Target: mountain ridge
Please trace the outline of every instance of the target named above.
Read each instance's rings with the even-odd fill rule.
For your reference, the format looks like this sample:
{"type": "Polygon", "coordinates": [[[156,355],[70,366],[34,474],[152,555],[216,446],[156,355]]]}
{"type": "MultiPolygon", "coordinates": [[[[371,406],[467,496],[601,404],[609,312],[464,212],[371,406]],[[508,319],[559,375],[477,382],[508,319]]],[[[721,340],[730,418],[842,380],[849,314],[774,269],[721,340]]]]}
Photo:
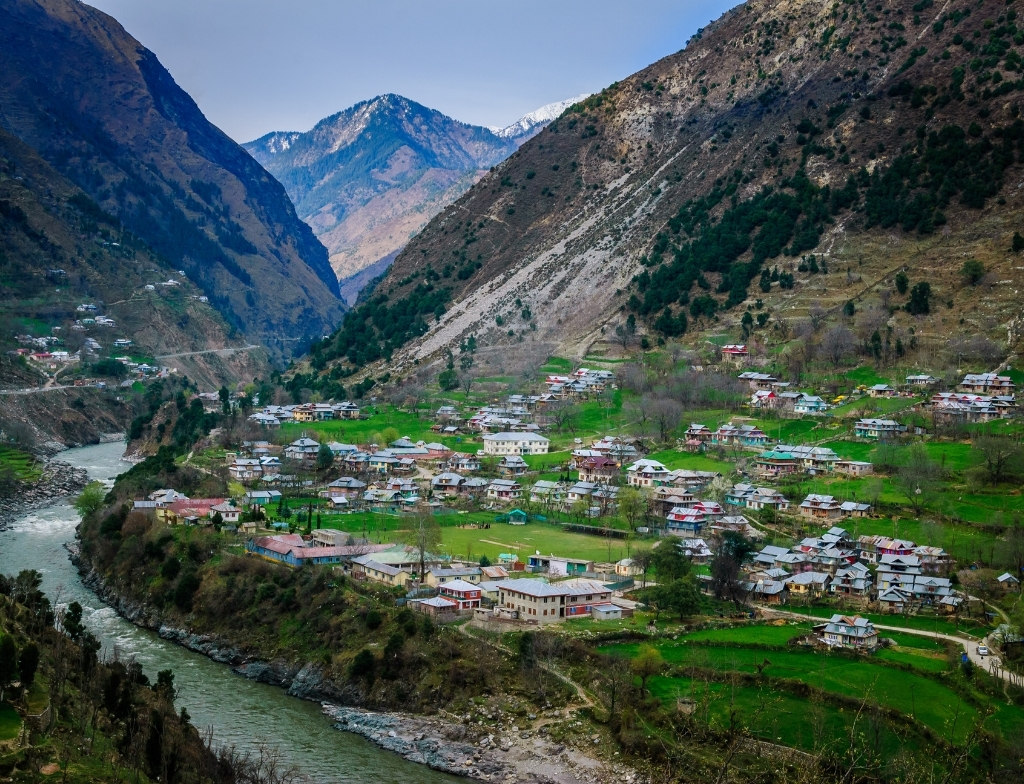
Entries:
{"type": "Polygon", "coordinates": [[[377,268],[403,246],[434,215],[545,125],[557,104],[548,105],[519,120],[500,135],[484,127],[461,122],[400,95],[383,94],[326,117],[307,132],[271,132],[243,146],[283,183],[297,210],[330,250],[332,263],[351,305],[368,268],[377,268]]]}
{"type": "Polygon", "coordinates": [[[393,371],[445,354],[474,334],[481,347],[552,342],[570,356],[615,350],[615,334],[632,317],[649,342],[710,334],[781,343],[815,307],[841,318],[849,300],[860,316],[850,321],[867,341],[872,318],[909,344],[941,352],[963,324],[974,322],[987,338],[1017,340],[1020,309],[1001,287],[1024,287],[1009,247],[1021,220],[1020,196],[1005,183],[1020,181],[1020,108],[1012,94],[1024,89],[1018,78],[1024,37],[1012,8],[937,7],[927,0],[829,7],[793,0],[777,4],[750,2],[731,11],[694,37],[686,47],[575,105],[434,219],[403,249],[368,305],[349,315],[342,330],[313,351],[319,363],[344,360],[358,368],[383,356],[393,371]],[[924,312],[892,306],[894,276],[901,271],[931,286],[932,306],[924,312]],[[971,257],[981,261],[990,279],[981,287],[963,284],[959,268],[971,257]],[[739,322],[750,311],[768,318],[755,328],[739,322]]]}
{"type": "Polygon", "coordinates": [[[150,51],[128,34],[116,20],[89,6],[64,0],[2,0],[0,10],[0,124],[31,147],[108,212],[115,215],[175,267],[184,269],[231,325],[266,344],[275,357],[286,356],[333,328],[343,313],[337,281],[329,267],[326,251],[296,215],[284,189],[236,143],[207,121],[200,110],[150,51]]]}

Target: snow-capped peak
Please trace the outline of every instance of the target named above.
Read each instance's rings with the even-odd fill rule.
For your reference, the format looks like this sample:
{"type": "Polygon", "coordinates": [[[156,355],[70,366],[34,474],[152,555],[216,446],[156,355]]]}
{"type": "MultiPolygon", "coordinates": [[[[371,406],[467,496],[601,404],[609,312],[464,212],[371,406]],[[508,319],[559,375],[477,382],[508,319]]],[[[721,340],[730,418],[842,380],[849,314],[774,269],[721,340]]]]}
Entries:
{"type": "Polygon", "coordinates": [[[591,94],[583,94],[573,98],[548,104],[536,110],[525,115],[514,123],[504,128],[489,128],[494,134],[502,138],[516,138],[524,136],[548,124],[558,117],[570,106],[587,98],[591,94]]]}

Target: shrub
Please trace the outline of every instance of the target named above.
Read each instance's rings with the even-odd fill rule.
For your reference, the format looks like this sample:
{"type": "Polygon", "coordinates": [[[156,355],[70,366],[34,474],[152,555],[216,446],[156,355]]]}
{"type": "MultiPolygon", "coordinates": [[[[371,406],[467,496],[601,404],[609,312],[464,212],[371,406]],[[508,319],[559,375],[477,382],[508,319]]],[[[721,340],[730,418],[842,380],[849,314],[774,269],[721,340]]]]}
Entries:
{"type": "Polygon", "coordinates": [[[977,259],[970,259],[965,261],[961,269],[960,273],[966,282],[973,286],[977,284],[983,277],[985,273],[985,268],[977,259]]]}
{"type": "Polygon", "coordinates": [[[372,609],[367,612],[364,618],[364,621],[368,629],[373,630],[379,629],[383,622],[383,618],[380,612],[376,609],[372,609]]]}
{"type": "Polygon", "coordinates": [[[350,666],[349,671],[350,676],[354,678],[361,678],[372,679],[375,670],[376,662],[374,657],[371,651],[364,648],[355,656],[350,666]]]}

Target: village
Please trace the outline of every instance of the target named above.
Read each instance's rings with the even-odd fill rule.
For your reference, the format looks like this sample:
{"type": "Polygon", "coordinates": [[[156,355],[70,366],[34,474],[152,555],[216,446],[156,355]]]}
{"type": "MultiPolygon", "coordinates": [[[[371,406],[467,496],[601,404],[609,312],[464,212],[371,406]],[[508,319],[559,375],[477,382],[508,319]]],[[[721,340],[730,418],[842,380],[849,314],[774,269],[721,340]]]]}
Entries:
{"type": "MultiPolygon", "coordinates": [[[[658,451],[657,439],[625,433],[566,438],[558,418],[567,405],[614,393],[618,386],[613,371],[583,368],[545,375],[542,395],[512,394],[492,405],[440,405],[429,414],[429,440],[362,426],[380,415],[350,401],[261,406],[247,420],[263,434],[202,464],[222,473],[236,492],[232,498],[189,499],[167,488],[134,503],[168,525],[216,525],[250,555],[292,568],[325,564],[356,578],[408,592],[409,607],[443,621],[470,618],[482,625],[543,625],[581,618],[622,621],[644,606],[636,592],[658,584],[657,574],[648,574],[657,547],[675,547],[691,564],[702,592],[713,594],[711,565],[727,537],[740,537],[752,545],[734,580],[732,596],[761,607],[826,605],[845,612],[985,618],[985,601],[957,585],[957,560],[938,543],[878,533],[895,526],[876,510],[880,494],[846,489],[874,478],[875,465],[824,445],[782,443],[748,415],[736,415],[716,424],[682,423],[670,449],[658,451]],[[411,520],[427,517],[440,529],[429,549],[412,547],[402,535],[411,520]],[[387,443],[329,440],[350,425],[387,443]],[[813,481],[840,488],[838,493],[813,492],[813,481]]],[[[745,407],[753,417],[772,412],[776,424],[831,418],[831,409],[855,397],[866,401],[905,400],[940,424],[1010,420],[1015,412],[1013,380],[993,373],[965,375],[954,391],[938,391],[939,379],[920,374],[909,375],[899,389],[879,382],[830,399],[796,390],[767,373],[744,371],[734,374],[751,392],[745,407]]],[[[905,443],[927,429],[888,418],[858,417],[847,422],[849,445],[905,443]]],[[[1017,591],[1019,570],[1002,571],[989,587],[995,593],[1017,591]]],[[[742,363],[744,345],[724,346],[725,361],[742,363]]],[[[224,403],[214,392],[197,396],[212,411],[224,403]]]]}
{"type": "MultiPolygon", "coordinates": [[[[189,606],[180,584],[198,543],[211,548],[202,583],[222,584],[224,570],[249,569],[277,583],[341,585],[356,607],[354,638],[333,656],[345,673],[359,661],[377,661],[385,628],[442,628],[503,652],[535,639],[543,646],[583,644],[612,671],[623,667],[646,694],[674,712],[706,711],[719,726],[733,714],[758,738],[804,750],[815,749],[815,736],[798,717],[806,712],[799,689],[815,689],[824,721],[850,729],[852,696],[883,707],[916,732],[914,744],[947,727],[960,743],[978,721],[1011,735],[1024,712],[998,695],[1024,683],[1019,582],[1024,561],[1024,501],[1016,487],[1024,466],[1015,398],[1019,370],[925,374],[914,368],[856,367],[783,381],[770,363],[734,343],[680,363],[656,351],[638,361],[548,359],[530,376],[483,375],[447,390],[438,382],[353,386],[353,394],[331,398],[296,383],[214,391],[188,386],[159,410],[212,424],[174,451],[175,474],[158,452],[126,501],[149,520],[147,537],[172,549],[151,585],[179,607],[189,606]],[[763,678],[780,710],[762,727],[763,678]],[[976,702],[963,714],[961,692],[976,702]],[[186,485],[216,492],[182,492],[186,485]]],[[[281,619],[309,610],[283,601],[292,593],[269,586],[252,595],[253,611],[281,619]]],[[[556,672],[580,685],[596,677],[591,665],[562,658],[556,672]]],[[[162,412],[138,429],[143,439],[159,437],[162,412]]],[[[884,744],[901,744],[895,725],[884,732],[884,744]]],[[[164,438],[181,430],[171,418],[163,423],[164,438]]]]}

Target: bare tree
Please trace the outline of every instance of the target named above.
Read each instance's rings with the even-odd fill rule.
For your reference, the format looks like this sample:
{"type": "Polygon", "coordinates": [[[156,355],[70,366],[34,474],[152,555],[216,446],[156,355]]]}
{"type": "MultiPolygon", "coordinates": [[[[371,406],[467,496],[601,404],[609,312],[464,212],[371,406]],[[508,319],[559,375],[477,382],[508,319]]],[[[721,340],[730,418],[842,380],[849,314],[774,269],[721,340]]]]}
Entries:
{"type": "Polygon", "coordinates": [[[577,405],[568,401],[563,401],[554,405],[548,407],[547,412],[548,419],[555,428],[558,433],[567,430],[574,432],[578,426],[580,410],[577,405]]]}
{"type": "Polygon", "coordinates": [[[683,406],[675,400],[665,397],[657,397],[646,400],[651,421],[657,427],[660,441],[664,442],[668,441],[671,434],[679,425],[683,414],[683,406]]]}
{"type": "Polygon", "coordinates": [[[920,515],[924,505],[931,497],[941,475],[941,468],[929,455],[923,444],[917,443],[906,450],[893,482],[900,493],[906,497],[916,514],[920,515]]]}
{"type": "Polygon", "coordinates": [[[982,433],[974,437],[972,445],[974,449],[982,454],[984,461],[984,468],[993,487],[1021,468],[1022,456],[1022,447],[1019,441],[1011,437],[982,433]]]}
{"type": "Polygon", "coordinates": [[[638,394],[642,394],[650,389],[650,382],[647,370],[638,363],[626,363],[617,371],[617,379],[621,387],[626,390],[638,394]]]}
{"type": "Polygon", "coordinates": [[[833,366],[837,368],[854,348],[854,335],[846,326],[838,325],[828,330],[823,337],[821,343],[821,349],[833,366]]]}
{"type": "Polygon", "coordinates": [[[459,383],[464,393],[468,396],[474,383],[475,378],[471,370],[467,369],[459,373],[459,383]]]}
{"type": "Polygon", "coordinates": [[[440,546],[442,539],[440,527],[434,515],[426,510],[415,515],[410,522],[410,526],[402,532],[402,540],[417,552],[420,567],[418,576],[420,581],[424,580],[425,563],[426,557],[432,550],[436,550],[440,546]]]}
{"type": "Polygon", "coordinates": [[[809,310],[808,318],[813,332],[818,332],[823,325],[827,317],[826,311],[822,308],[820,304],[816,303],[809,310]]]}

